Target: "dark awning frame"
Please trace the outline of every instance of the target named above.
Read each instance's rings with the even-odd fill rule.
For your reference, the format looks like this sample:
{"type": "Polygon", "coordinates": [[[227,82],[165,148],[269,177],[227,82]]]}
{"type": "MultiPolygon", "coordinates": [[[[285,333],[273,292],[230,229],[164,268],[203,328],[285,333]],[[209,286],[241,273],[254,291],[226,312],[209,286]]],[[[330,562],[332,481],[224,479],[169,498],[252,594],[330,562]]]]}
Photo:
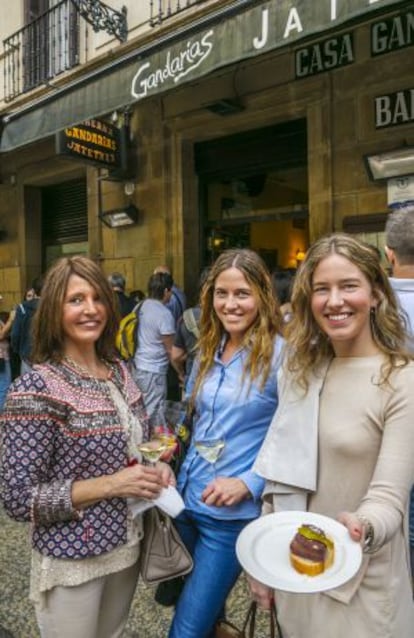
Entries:
{"type": "Polygon", "coordinates": [[[367,0],[347,0],[342,2],[335,21],[330,18],[331,0],[310,3],[306,0],[295,0],[295,10],[304,26],[302,31],[283,37],[279,25],[284,26],[291,15],[289,7],[281,7],[279,0],[271,0],[256,2],[249,0],[236,0],[232,4],[206,15],[161,37],[66,85],[22,108],[4,115],[2,119],[2,133],[0,152],[5,153],[47,137],[68,126],[122,109],[143,99],[166,91],[206,75],[217,69],[280,47],[290,45],[327,29],[332,29],[357,19],[364,14],[372,14],[406,4],[398,0],[379,0],[378,4],[367,5],[367,0]],[[265,43],[261,42],[265,25],[264,15],[267,11],[268,38],[265,43]]]}

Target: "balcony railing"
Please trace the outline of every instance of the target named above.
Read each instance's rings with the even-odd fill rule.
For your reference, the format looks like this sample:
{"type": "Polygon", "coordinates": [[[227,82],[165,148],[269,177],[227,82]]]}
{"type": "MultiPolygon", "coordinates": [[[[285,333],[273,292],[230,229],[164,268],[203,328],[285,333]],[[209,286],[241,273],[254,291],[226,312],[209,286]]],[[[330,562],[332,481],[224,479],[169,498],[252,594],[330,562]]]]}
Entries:
{"type": "Polygon", "coordinates": [[[165,20],[195,5],[200,4],[207,0],[150,0],[150,25],[155,26],[160,24],[165,20]]]}
{"type": "Polygon", "coordinates": [[[11,100],[28,91],[47,82],[61,73],[79,64],[79,15],[71,0],[63,0],[27,25],[4,40],[4,98],[6,102],[11,100]]]}

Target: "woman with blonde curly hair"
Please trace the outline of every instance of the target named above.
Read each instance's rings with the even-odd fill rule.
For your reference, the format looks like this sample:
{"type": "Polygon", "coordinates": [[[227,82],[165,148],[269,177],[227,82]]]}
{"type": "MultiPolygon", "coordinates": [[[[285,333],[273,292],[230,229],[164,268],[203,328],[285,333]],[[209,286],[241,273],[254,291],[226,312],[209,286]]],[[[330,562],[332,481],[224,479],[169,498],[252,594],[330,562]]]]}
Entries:
{"type": "MultiPolygon", "coordinates": [[[[264,511],[305,510],[335,518],[346,527],[352,540],[362,545],[363,557],[359,570],[348,582],[337,588],[313,594],[292,594],[276,591],[276,602],[284,638],[304,638],[309,636],[346,638],[350,634],[366,637],[410,638],[414,622],[414,609],[409,571],[407,527],[407,503],[414,476],[414,393],[414,364],[404,348],[405,336],[394,295],[376,253],[370,246],[346,234],[335,234],[318,240],[310,249],[295,279],[292,298],[293,316],[287,335],[289,347],[280,382],[280,403],[254,467],[266,481],[264,511]]],[[[275,592],[251,579],[252,596],[265,608],[270,606],[275,592]]]]}
{"type": "Polygon", "coordinates": [[[245,249],[231,249],[222,253],[213,265],[201,293],[200,337],[198,344],[198,357],[194,365],[188,386],[195,412],[192,441],[178,477],[178,486],[184,498],[186,509],[177,521],[180,534],[193,555],[194,569],[187,579],[176,608],[176,613],[169,634],[170,638],[206,638],[213,635],[215,622],[224,612],[225,601],[241,570],[235,554],[235,545],[238,534],[247,523],[259,515],[261,495],[264,483],[251,469],[277,404],[277,389],[276,376],[279,365],[282,340],[280,336],[281,318],[272,287],[270,276],[263,261],[255,252],[245,249]],[[214,459],[214,450],[207,451],[210,444],[217,445],[214,459]]]}

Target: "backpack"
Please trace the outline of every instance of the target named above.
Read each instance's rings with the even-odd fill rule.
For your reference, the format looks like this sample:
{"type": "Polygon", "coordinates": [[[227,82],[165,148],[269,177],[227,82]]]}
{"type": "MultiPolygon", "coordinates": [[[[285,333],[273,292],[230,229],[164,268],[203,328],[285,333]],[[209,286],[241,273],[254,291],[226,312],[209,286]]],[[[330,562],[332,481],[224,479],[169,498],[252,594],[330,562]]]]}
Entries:
{"type": "Polygon", "coordinates": [[[195,338],[198,339],[200,335],[198,325],[194,315],[193,308],[188,308],[190,309],[185,310],[182,316],[185,326],[190,333],[192,333],[195,338]]]}
{"type": "Polygon", "coordinates": [[[133,309],[131,312],[121,319],[115,339],[115,345],[122,359],[128,361],[134,357],[138,343],[138,329],[139,311],[144,301],[140,301],[133,309]]]}

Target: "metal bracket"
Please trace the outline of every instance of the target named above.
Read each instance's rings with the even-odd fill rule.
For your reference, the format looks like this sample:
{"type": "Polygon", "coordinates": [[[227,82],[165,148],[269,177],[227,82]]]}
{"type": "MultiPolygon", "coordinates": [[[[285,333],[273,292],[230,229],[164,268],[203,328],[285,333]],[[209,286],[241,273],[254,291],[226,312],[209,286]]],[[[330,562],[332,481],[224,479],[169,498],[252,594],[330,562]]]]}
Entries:
{"type": "Polygon", "coordinates": [[[112,35],[122,42],[126,42],[128,33],[127,20],[127,7],[123,6],[120,12],[113,9],[100,0],[71,0],[80,14],[88,23],[92,25],[94,31],[97,32],[103,30],[112,35]]]}

